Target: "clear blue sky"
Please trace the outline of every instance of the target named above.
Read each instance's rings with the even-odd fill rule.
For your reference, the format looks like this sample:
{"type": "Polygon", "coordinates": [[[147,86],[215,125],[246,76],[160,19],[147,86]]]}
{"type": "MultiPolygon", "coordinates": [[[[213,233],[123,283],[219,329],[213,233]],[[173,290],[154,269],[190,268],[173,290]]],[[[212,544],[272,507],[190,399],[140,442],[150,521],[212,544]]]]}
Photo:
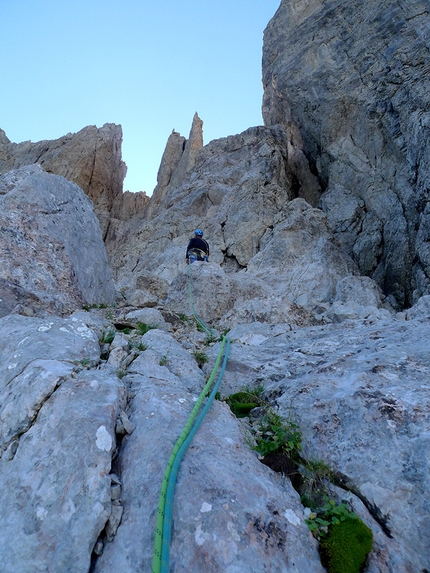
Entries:
{"type": "Polygon", "coordinates": [[[196,110],[203,121],[204,142],[240,132],[251,126],[262,124],[261,111],[262,90],[261,65],[263,31],[280,4],[279,0],[1,0],[0,69],[0,126],[13,142],[55,139],[70,132],[74,133],[88,125],[121,124],[123,128],[123,158],[129,168],[123,190],[152,192],[156,182],[156,175],[167,138],[173,129],[188,137],[193,116],[196,110]]]}

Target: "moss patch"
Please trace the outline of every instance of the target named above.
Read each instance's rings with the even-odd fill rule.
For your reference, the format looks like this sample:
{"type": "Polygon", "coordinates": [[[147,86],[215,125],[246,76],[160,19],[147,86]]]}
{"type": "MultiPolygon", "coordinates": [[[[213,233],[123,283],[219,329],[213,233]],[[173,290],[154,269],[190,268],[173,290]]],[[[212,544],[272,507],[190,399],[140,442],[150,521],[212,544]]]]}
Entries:
{"type": "Polygon", "coordinates": [[[242,418],[248,415],[251,410],[259,406],[257,399],[257,397],[250,392],[246,391],[242,391],[231,395],[225,400],[228,405],[235,416],[239,418],[242,418]]]}
{"type": "Polygon", "coordinates": [[[349,518],[345,520],[330,526],[327,534],[320,542],[319,549],[322,563],[326,568],[329,573],[360,573],[365,563],[367,555],[372,550],[373,535],[371,530],[359,518],[349,518]]]}

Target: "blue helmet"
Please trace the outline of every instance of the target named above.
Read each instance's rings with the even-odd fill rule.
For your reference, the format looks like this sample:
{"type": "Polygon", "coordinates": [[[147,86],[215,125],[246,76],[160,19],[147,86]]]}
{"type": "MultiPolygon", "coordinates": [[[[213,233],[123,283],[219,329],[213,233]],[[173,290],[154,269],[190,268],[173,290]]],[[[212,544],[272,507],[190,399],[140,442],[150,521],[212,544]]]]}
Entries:
{"type": "Polygon", "coordinates": [[[203,235],[203,230],[199,229],[196,229],[194,233],[196,237],[197,236],[202,237],[203,235]]]}

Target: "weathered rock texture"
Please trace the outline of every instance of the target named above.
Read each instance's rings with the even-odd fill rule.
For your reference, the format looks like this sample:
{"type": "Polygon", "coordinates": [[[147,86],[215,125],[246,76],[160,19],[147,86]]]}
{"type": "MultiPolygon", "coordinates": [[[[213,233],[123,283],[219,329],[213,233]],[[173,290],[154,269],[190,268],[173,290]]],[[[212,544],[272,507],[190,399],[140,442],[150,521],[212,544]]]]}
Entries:
{"type": "Polygon", "coordinates": [[[33,314],[42,311],[60,314],[79,308],[84,304],[112,303],[114,299],[114,287],[100,230],[99,222],[95,216],[91,202],[78,186],[61,177],[46,173],[39,165],[32,165],[8,172],[0,178],[0,316],[5,316],[18,306],[33,314]]]}
{"type": "Polygon", "coordinates": [[[89,126],[74,134],[69,134],[56,140],[47,140],[33,143],[29,141],[13,144],[7,137],[4,131],[0,129],[0,173],[38,162],[47,172],[62,176],[78,185],[93,202],[96,213],[100,221],[103,234],[105,234],[111,216],[121,219],[130,217],[137,210],[142,209],[149,199],[144,192],[136,194],[132,202],[128,196],[123,196],[123,183],[127,168],[121,157],[122,127],[114,124],[106,124],[101,128],[89,126]]]}
{"type": "Polygon", "coordinates": [[[373,277],[387,294],[391,294],[400,305],[409,304],[430,291],[429,222],[429,127],[428,95],[429,91],[429,47],[426,39],[430,32],[430,10],[427,2],[395,2],[366,0],[357,4],[344,0],[283,1],[264,33],[263,76],[264,89],[263,114],[266,125],[280,124],[300,133],[303,139],[303,148],[326,188],[322,203],[335,234],[357,263],[362,273],[373,277]]]}
{"type": "Polygon", "coordinates": [[[116,376],[80,368],[81,361],[98,361],[100,353],[97,335],[81,320],[74,318],[64,321],[58,318],[47,321],[19,316],[10,316],[0,320],[0,377],[1,411],[0,508],[3,518],[0,552],[2,556],[2,569],[5,573],[47,571],[80,573],[89,570],[92,550],[111,513],[111,480],[109,476],[112,455],[116,445],[115,424],[123,398],[122,385],[116,376]]]}
{"type": "MultiPolygon", "coordinates": [[[[2,572],[44,570],[87,572],[92,557],[97,571],[150,569],[156,511],[163,470],[171,449],[204,383],[204,376],[191,354],[170,335],[159,330],[152,330],[139,339],[146,350],[136,350],[137,336],[131,341],[119,333],[109,346],[109,358],[101,366],[99,340],[109,326],[94,314],[79,312],[65,320],[57,318],[46,320],[17,316],[0,319],[0,347],[1,437],[0,508],[4,517],[0,545],[2,552],[2,572]],[[118,367],[128,372],[120,381],[117,377],[118,367]]],[[[314,540],[307,529],[297,493],[262,464],[250,449],[237,421],[226,406],[218,403],[214,407],[192,447],[179,476],[172,546],[172,566],[175,571],[234,571],[322,572],[314,540]]]]}
{"type": "Polygon", "coordinates": [[[194,116],[188,140],[177,132],[173,130],[168,139],[157,176],[157,184],[154,190],[148,210],[148,217],[151,217],[158,211],[163,199],[168,192],[181,184],[184,179],[187,172],[192,168],[195,163],[197,154],[203,146],[203,123],[196,112],[194,116]]]}
{"type": "MultiPolygon", "coordinates": [[[[0,544],[3,572],[49,570],[87,573],[91,562],[95,572],[150,570],[156,513],[163,472],[172,448],[206,380],[191,351],[206,349],[212,365],[218,346],[205,346],[206,334],[162,311],[172,322],[174,336],[157,328],[144,335],[117,332],[111,344],[102,342],[115,325],[136,325],[142,318],[142,311],[116,308],[110,322],[98,316],[102,311],[74,313],[69,319],[41,319],[15,315],[0,319],[0,510],[4,517],[0,544]]],[[[428,305],[418,305],[413,320],[382,320],[350,321],[341,325],[307,326],[243,324],[231,330],[232,350],[220,392],[225,396],[245,385],[264,384],[264,397],[283,417],[297,417],[304,440],[303,456],[327,463],[344,478],[344,489],[334,488],[333,494],[347,501],[373,531],[375,540],[365,571],[369,573],[422,571],[429,568],[428,521],[429,390],[427,381],[430,370],[427,341],[430,334],[428,305]]],[[[182,462],[174,501],[171,564],[173,571],[285,572],[322,571],[314,539],[306,529],[304,511],[289,481],[261,464],[251,448],[246,426],[234,418],[226,405],[216,401],[182,462]]]]}
{"type": "Polygon", "coordinates": [[[249,129],[241,134],[214,141],[207,145],[198,153],[193,168],[189,170],[181,184],[160,199],[152,198],[148,208],[150,213],[152,200],[156,202],[156,212],[153,217],[137,216],[127,225],[110,229],[106,241],[111,266],[120,284],[129,282],[143,270],[151,272],[171,282],[178,272],[183,269],[186,245],[194,229],[202,226],[211,245],[211,260],[221,264],[228,270],[235,271],[245,268],[250,260],[259,251],[261,238],[281,217],[289,202],[296,197],[314,193],[317,182],[310,173],[308,178],[301,181],[289,167],[288,134],[280,125],[273,128],[258,127],[249,129]]]}
{"type": "MultiPolygon", "coordinates": [[[[0,496],[2,572],[98,573],[150,571],[158,501],[165,465],[214,363],[222,329],[229,328],[232,349],[220,391],[224,397],[246,386],[263,385],[263,401],[284,419],[297,420],[303,440],[302,458],[325,464],[332,478],[327,491],[339,502],[345,500],[373,531],[374,545],[363,570],[367,573],[424,573],[430,570],[429,519],[430,308],[429,279],[430,214],[428,201],[426,53],[427,7],[424,3],[352,3],[284,0],[266,32],[264,57],[265,125],[202,146],[200,119],[196,115],[188,142],[175,132],[169,138],[152,199],[92,188],[86,189],[105,218],[106,244],[117,287],[116,306],[69,313],[83,304],[115,301],[98,223],[86,196],[76,184],[33,165],[0,176],[0,496]],[[185,266],[185,246],[196,227],[202,227],[211,246],[210,262],[185,266]],[[192,309],[215,328],[211,336],[196,329],[192,309]],[[392,307],[419,299],[414,306],[396,314],[392,307]]],[[[322,573],[316,541],[305,526],[306,513],[290,480],[261,464],[252,446],[251,424],[262,408],[253,411],[250,421],[237,421],[225,403],[216,400],[182,461],[173,508],[171,570],[177,573],[322,573]]],[[[80,134],[93,148],[67,135],[61,147],[10,143],[0,130],[0,159],[14,167],[14,155],[57,163],[73,174],[88,172],[98,181],[98,131],[89,127],[80,134]],[[61,149],[82,149],[82,167],[75,153],[70,169],[61,149]]],[[[111,182],[123,177],[116,129],[103,127],[118,170],[111,182]]]]}
{"type": "Polygon", "coordinates": [[[427,531],[430,524],[430,509],[426,493],[430,487],[429,478],[430,441],[429,436],[430,389],[428,383],[430,364],[426,341],[430,333],[429,311],[412,321],[374,320],[350,321],[339,326],[310,327],[293,331],[281,325],[239,325],[228,334],[233,341],[230,364],[223,382],[226,395],[246,383],[251,386],[262,383],[266,386],[265,398],[277,405],[279,413],[286,418],[294,413],[298,418],[304,439],[304,454],[309,459],[323,460],[344,475],[346,487],[341,495],[352,501],[357,510],[367,515],[365,520],[374,531],[375,544],[366,572],[395,572],[426,571],[430,564],[430,545],[427,531]]]}

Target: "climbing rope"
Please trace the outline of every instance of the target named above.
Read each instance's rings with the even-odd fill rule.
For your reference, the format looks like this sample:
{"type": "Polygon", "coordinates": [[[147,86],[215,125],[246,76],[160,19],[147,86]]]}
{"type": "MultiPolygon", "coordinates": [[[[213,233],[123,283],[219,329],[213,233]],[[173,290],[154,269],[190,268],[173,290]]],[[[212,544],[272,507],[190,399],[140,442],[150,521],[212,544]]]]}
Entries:
{"type": "Polygon", "coordinates": [[[192,286],[191,269],[191,264],[188,264],[188,273],[189,295],[190,305],[192,312],[193,316],[195,320],[208,335],[213,336],[214,332],[197,314],[194,307],[193,300],[192,286]]]}
{"type": "MultiPolygon", "coordinates": [[[[230,341],[227,337],[223,336],[218,354],[213,368],[207,382],[200,395],[192,411],[182,432],[174,446],[166,467],[161,489],[157,514],[154,548],[152,567],[152,573],[168,573],[169,568],[172,512],[175,485],[181,461],[188,447],[199,428],[214,399],[219,387],[226,368],[230,346],[230,341]],[[224,359],[216,382],[211,391],[212,385],[219,368],[224,353],[224,359]],[[205,405],[201,410],[204,399],[209,395],[205,405]]],[[[213,330],[199,317],[195,311],[193,302],[190,266],[188,264],[190,303],[193,315],[196,321],[209,335],[213,335],[213,330]]]]}

